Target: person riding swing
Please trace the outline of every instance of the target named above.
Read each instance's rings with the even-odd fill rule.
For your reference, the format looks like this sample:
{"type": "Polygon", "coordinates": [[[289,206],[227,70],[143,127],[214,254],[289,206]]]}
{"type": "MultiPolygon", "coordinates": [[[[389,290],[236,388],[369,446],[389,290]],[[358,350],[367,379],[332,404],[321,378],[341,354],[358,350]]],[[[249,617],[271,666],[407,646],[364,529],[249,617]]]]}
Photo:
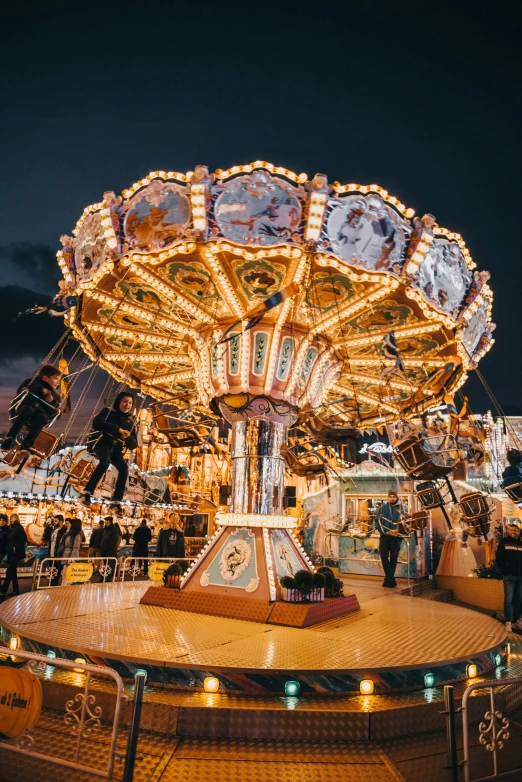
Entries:
{"type": "Polygon", "coordinates": [[[134,451],[137,446],[137,436],[136,423],[132,415],[135,401],[134,395],[126,390],[117,395],[112,408],[105,407],[93,418],[92,429],[88,437],[89,443],[88,450],[100,461],[85,487],[81,503],[89,508],[91,501],[91,496],[111,464],[115,466],[118,473],[113,499],[114,503],[120,503],[123,499],[128,473],[128,467],[124,457],[124,450],[134,451]]]}
{"type": "Polygon", "coordinates": [[[44,428],[52,423],[60,414],[61,397],[58,390],[61,378],[60,370],[50,364],[44,364],[34,379],[26,379],[20,386],[15,397],[10,406],[9,413],[12,424],[3,441],[2,446],[3,450],[8,451],[17,445],[16,439],[22,429],[26,427],[26,434],[20,445],[20,452],[24,455],[29,456],[30,449],[33,447],[38,436],[44,428]]]}

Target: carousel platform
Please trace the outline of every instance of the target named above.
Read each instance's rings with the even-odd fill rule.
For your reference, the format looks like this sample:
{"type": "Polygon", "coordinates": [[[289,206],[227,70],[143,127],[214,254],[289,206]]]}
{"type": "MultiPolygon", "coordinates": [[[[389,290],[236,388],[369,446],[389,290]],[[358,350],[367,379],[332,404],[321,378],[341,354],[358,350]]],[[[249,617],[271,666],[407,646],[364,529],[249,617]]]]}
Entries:
{"type": "Polygon", "coordinates": [[[300,695],[358,695],[361,679],[372,679],[376,695],[425,689],[425,676],[432,673],[435,688],[445,683],[466,681],[469,664],[475,664],[479,676],[494,670],[506,656],[506,634],[503,625],[490,617],[453,605],[388,592],[375,583],[357,583],[360,609],[344,617],[331,619],[309,628],[284,627],[139,604],[150,582],[104,584],[44,589],[8,600],[0,609],[0,637],[7,646],[14,634],[22,648],[72,659],[80,656],[92,663],[111,666],[124,677],[131,678],[137,668],[148,670],[148,682],[190,692],[201,692],[206,676],[216,676],[220,682],[220,692],[232,695],[282,695],[289,680],[300,682],[300,695]]]}

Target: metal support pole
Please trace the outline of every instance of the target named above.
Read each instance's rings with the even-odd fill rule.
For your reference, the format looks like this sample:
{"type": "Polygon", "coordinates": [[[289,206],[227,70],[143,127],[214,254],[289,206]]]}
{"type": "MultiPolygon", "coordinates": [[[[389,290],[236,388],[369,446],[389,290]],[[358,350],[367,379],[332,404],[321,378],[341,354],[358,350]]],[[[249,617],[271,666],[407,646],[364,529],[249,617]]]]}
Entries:
{"type": "Polygon", "coordinates": [[[444,712],[446,720],[446,737],[447,743],[448,769],[450,782],[458,782],[459,778],[456,736],[456,726],[454,698],[454,687],[447,684],[444,688],[444,704],[445,708],[444,712]]]}
{"type": "Polygon", "coordinates": [[[132,782],[134,774],[134,770],[141,715],[142,703],[145,685],[147,678],[147,672],[139,670],[135,672],[134,696],[132,713],[129,728],[128,740],[125,758],[125,764],[123,776],[123,782],[132,782]]]}

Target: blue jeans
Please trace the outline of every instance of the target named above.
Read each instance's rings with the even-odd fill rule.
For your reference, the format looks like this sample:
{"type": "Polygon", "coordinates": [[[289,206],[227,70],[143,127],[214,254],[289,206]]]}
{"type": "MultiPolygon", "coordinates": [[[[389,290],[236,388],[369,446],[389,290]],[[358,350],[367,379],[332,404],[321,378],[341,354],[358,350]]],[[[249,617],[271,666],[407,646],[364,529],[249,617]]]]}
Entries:
{"type": "Polygon", "coordinates": [[[522,599],[522,576],[503,576],[504,590],[504,618],[506,622],[515,622],[520,618],[520,614],[522,599]]]}

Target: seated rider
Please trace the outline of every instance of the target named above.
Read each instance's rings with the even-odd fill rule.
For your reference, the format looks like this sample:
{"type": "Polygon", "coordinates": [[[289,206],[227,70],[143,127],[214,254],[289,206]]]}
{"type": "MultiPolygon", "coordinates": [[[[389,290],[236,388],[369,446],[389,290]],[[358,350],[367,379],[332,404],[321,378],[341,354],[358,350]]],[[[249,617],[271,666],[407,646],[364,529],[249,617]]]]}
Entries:
{"type": "Polygon", "coordinates": [[[508,485],[520,482],[522,483],[522,453],[517,449],[508,449],[507,454],[508,465],[502,473],[502,478],[504,485],[508,485]]]}
{"type": "Polygon", "coordinates": [[[61,396],[58,390],[61,377],[60,371],[54,366],[50,364],[44,364],[40,369],[36,378],[25,380],[17,390],[17,394],[10,407],[10,416],[13,423],[2,444],[3,450],[9,450],[16,445],[16,439],[22,428],[26,427],[27,433],[21,444],[21,450],[28,451],[33,446],[42,429],[54,420],[60,413],[61,396]]]}
{"type": "Polygon", "coordinates": [[[89,436],[91,443],[89,450],[98,458],[99,462],[85,488],[82,503],[88,507],[91,501],[91,496],[112,462],[118,473],[113,499],[115,502],[122,502],[128,475],[128,467],[123,455],[125,450],[135,450],[137,446],[137,438],[136,423],[132,415],[135,400],[132,393],[126,391],[118,394],[112,408],[105,407],[94,417],[92,425],[92,431],[89,436]]]}

